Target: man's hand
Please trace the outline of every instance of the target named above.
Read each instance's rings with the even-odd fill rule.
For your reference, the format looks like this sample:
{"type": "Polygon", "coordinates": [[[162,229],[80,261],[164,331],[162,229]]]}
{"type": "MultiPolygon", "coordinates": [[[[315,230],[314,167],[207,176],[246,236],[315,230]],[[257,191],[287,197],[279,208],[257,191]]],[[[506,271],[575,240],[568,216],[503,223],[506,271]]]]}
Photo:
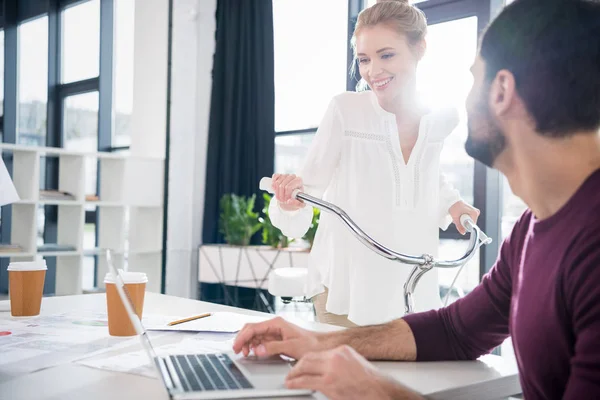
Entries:
{"type": "Polygon", "coordinates": [[[466,229],[462,225],[460,221],[460,217],[464,214],[468,214],[473,220],[476,224],[480,214],[480,210],[468,204],[461,200],[455,203],[450,207],[449,212],[452,218],[453,222],[456,226],[459,233],[464,235],[466,233],[466,229]]]}
{"type": "Polygon", "coordinates": [[[342,399],[421,399],[421,397],[381,374],[376,368],[349,346],[343,346],[323,352],[306,354],[296,365],[289,374],[286,380],[286,386],[290,389],[307,389],[319,391],[331,400],[342,399]]]}
{"type": "Polygon", "coordinates": [[[295,359],[299,359],[307,353],[321,350],[320,345],[319,338],[322,334],[306,330],[299,327],[286,321],[280,317],[278,317],[265,322],[245,325],[234,340],[233,349],[236,354],[242,352],[244,356],[248,356],[253,349],[255,355],[263,357],[282,354],[291,357],[295,359]]]}

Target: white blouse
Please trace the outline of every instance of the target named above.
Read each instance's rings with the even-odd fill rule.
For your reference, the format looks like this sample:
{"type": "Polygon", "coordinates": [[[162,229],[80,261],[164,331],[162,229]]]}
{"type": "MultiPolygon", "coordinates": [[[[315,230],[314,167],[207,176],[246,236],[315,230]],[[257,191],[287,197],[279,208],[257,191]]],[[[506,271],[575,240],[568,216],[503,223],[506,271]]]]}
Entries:
{"type": "MultiPolygon", "coordinates": [[[[372,91],[359,92],[346,92],[333,98],[313,140],[302,170],[297,174],[304,180],[305,192],[339,206],[371,237],[393,250],[413,255],[431,254],[436,257],[439,243],[438,227],[446,229],[451,221],[448,208],[460,199],[459,194],[446,180],[439,170],[440,156],[444,140],[458,124],[457,112],[449,109],[431,112],[421,118],[417,140],[408,162],[403,161],[395,115],[382,109],[372,91]]],[[[404,316],[403,286],[410,271],[410,266],[383,258],[364,246],[335,215],[323,212],[309,259],[306,294],[311,297],[329,289],[326,310],[336,314],[348,314],[348,319],[359,325],[379,324],[404,316]]],[[[277,201],[272,201],[269,210],[271,220],[287,237],[301,238],[309,228],[312,217],[312,208],[308,206],[293,212],[282,211],[277,201]]],[[[415,293],[416,312],[441,307],[437,272],[434,268],[420,280],[415,293]]]]}

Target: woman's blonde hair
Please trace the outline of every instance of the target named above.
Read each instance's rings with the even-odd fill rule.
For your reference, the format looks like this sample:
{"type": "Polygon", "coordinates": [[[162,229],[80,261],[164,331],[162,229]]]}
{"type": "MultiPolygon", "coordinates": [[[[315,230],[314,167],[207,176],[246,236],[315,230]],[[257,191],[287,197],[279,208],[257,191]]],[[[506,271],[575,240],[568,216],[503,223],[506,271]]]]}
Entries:
{"type": "Polygon", "coordinates": [[[424,13],[416,7],[410,5],[407,0],[378,0],[376,4],[363,10],[358,16],[351,42],[352,47],[354,54],[354,60],[351,69],[351,73],[354,78],[356,65],[356,39],[357,35],[363,28],[384,24],[392,28],[400,34],[405,35],[410,45],[415,46],[423,41],[427,32],[427,22],[424,13]]]}

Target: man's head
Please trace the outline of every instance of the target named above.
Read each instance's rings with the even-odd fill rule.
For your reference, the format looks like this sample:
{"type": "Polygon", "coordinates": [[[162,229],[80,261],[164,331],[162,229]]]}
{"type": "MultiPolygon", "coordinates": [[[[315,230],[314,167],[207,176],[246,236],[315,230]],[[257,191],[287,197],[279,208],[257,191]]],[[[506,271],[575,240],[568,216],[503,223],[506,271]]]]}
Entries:
{"type": "Polygon", "coordinates": [[[469,155],[491,167],[497,158],[511,142],[507,127],[516,123],[527,124],[538,135],[550,138],[568,137],[583,132],[596,132],[600,127],[600,0],[517,0],[503,10],[490,25],[483,36],[478,57],[473,67],[474,84],[467,101],[467,108],[469,119],[469,136],[465,146],[469,155]]]}

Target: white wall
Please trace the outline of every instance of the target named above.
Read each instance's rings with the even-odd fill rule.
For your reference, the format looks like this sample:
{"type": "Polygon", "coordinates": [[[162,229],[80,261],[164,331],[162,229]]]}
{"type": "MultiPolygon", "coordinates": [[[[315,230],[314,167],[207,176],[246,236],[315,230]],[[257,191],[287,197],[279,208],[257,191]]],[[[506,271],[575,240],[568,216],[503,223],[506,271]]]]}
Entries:
{"type": "Polygon", "coordinates": [[[197,270],[198,260],[197,249],[201,242],[206,166],[206,153],[212,80],[212,72],[216,23],[215,18],[216,0],[174,0],[173,13],[171,93],[170,155],[167,242],[167,261],[166,294],[195,298],[197,294],[197,270]]]}
{"type": "Polygon", "coordinates": [[[168,0],[136,0],[135,7],[134,50],[134,71],[132,121],[132,133],[131,154],[136,155],[164,157],[166,147],[166,120],[167,86],[168,34],[168,0]]]}

